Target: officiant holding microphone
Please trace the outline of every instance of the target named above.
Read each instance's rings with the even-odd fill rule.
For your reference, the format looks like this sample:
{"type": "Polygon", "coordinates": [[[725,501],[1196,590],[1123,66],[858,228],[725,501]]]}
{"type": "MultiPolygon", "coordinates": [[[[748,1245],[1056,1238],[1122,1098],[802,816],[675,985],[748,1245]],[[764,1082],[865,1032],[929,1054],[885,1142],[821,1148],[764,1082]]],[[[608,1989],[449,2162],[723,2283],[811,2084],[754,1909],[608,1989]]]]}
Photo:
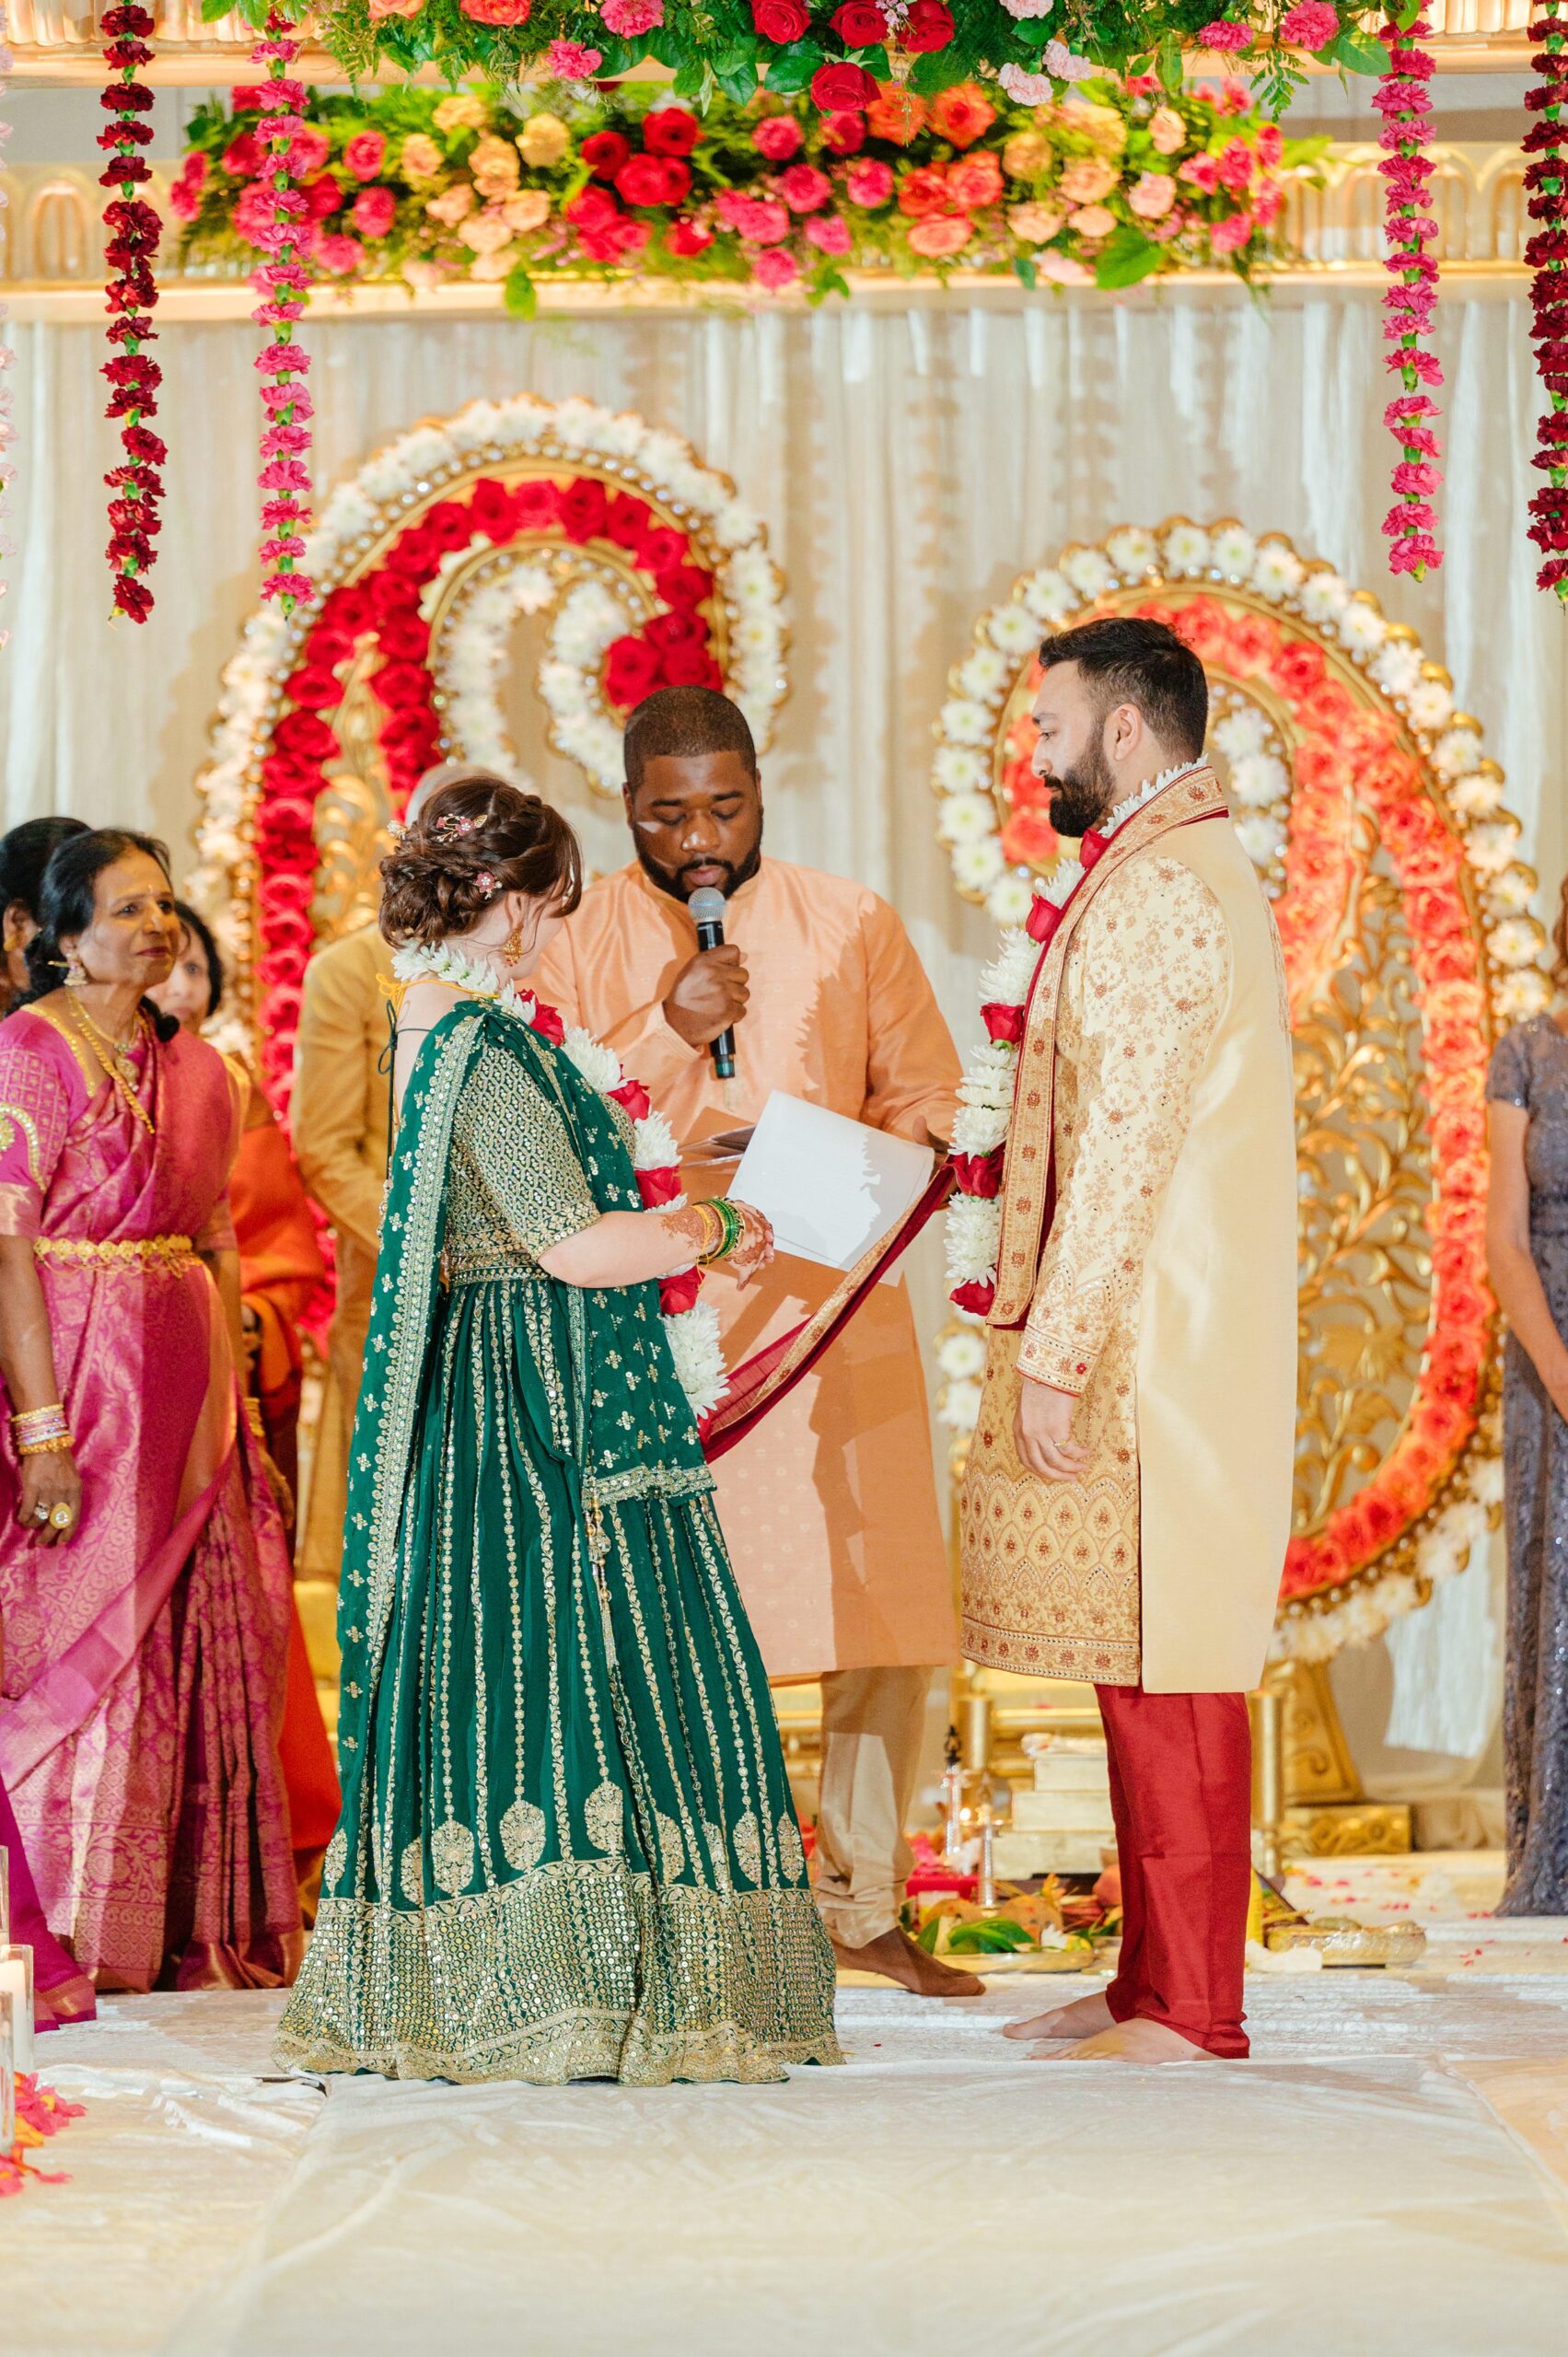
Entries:
{"type": "MultiPolygon", "coordinates": [[[[723,1167],[703,1157],[703,1142],[755,1123],[774,1090],[923,1145],[949,1138],[960,1067],[950,1036],[905,929],[894,911],[862,885],[762,856],[762,796],[752,735],[739,707],[708,688],[667,688],[634,710],[625,736],[625,797],[635,860],[591,887],[537,970],[540,995],[613,1048],[676,1129],[690,1194],[723,1192],[723,1167]],[[717,912],[695,893],[723,895],[722,946],[706,947],[717,912]]],[[[897,1923],[910,1862],[904,1839],[932,1673],[957,1651],[950,1578],[935,1490],[923,1372],[906,1287],[881,1283],[818,1364],[717,1466],[720,1513],[747,1608],[772,1679],[821,1682],[823,1709],[818,1898],[839,1959],[933,1997],[981,1994],[982,1983],[924,1955],[897,1923]]],[[[712,1285],[732,1369],[807,1319],[834,1289],[837,1272],[784,1256],[746,1287],[712,1285]]]]}

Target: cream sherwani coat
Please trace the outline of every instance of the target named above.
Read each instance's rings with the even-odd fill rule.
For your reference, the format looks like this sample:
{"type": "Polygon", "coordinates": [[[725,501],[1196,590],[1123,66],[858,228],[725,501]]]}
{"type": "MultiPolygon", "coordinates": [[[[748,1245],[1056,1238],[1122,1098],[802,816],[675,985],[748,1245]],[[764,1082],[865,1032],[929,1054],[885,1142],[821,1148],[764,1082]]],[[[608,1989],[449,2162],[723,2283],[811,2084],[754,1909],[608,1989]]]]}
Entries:
{"type": "Polygon", "coordinates": [[[1151,1692],[1244,1691],[1261,1676],[1290,1526],[1295,1385],[1295,1170],[1288,1007],[1273,918],[1212,775],[1202,767],[1178,776],[1116,832],[1043,952],[1028,1015],[1003,1186],[1003,1229],[984,1393],[963,1497],[964,1651],[971,1659],[1011,1670],[1145,1687],[1151,1692]],[[1079,1480],[1051,1483],[1024,1470],[1014,1448],[1014,1418],[1024,1376],[1080,1396],[1073,1434],[1089,1454],[1079,1480]]]}
{"type": "MultiPolygon", "coordinates": [[[[726,937],[744,949],[752,982],[749,1013],[738,1033],[738,1076],[717,1081],[707,1050],[691,1050],[665,1022],[662,1002],[696,946],[691,916],[633,865],[594,885],[540,964],[539,994],[614,1048],[686,1144],[756,1120],[774,1088],[904,1137],[949,1136],[959,1066],[950,1036],[903,925],[894,911],[864,886],[767,859],[728,903],[726,937]]],[[[946,1664],[957,1649],[950,1576],[938,1507],[920,1353],[907,1292],[902,1283],[881,1284],[823,1359],[716,1468],[722,1519],[749,1614],[772,1678],[813,1678],[836,1670],[946,1664]]],[[[834,1275],[790,1259],[740,1290],[719,1270],[710,1283],[728,1362],[734,1366],[807,1318],[832,1289],[834,1275]]],[[[689,1191],[711,1194],[715,1180],[691,1169],[689,1191]]]]}

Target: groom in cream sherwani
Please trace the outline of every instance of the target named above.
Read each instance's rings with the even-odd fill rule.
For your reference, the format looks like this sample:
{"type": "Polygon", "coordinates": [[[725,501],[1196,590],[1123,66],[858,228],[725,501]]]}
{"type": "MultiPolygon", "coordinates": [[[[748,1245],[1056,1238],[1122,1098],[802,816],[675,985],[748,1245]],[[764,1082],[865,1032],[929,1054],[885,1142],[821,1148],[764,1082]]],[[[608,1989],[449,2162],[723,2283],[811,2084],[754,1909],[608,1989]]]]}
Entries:
{"type": "Polygon", "coordinates": [[[1201,663],[1163,623],[1115,616],[1066,632],[1043,646],[1036,772],[1051,785],[1051,824],[1083,842],[1084,877],[1055,920],[1044,911],[1002,1182],[1002,1221],[984,1395],[962,1500],[964,1651],[978,1663],[1095,1682],[1108,1740],[1125,1919],[1120,1968],[1109,1991],[1012,2026],[1012,2036],[1065,2040],[1073,2056],[1156,2061],[1246,2055],[1241,1980],[1250,1880],[1250,1749],[1246,1695],[1263,1669],[1290,1524],[1295,1387],[1295,1172],[1288,1006],[1273,917],[1203,755],[1208,694],[1201,663]]]}

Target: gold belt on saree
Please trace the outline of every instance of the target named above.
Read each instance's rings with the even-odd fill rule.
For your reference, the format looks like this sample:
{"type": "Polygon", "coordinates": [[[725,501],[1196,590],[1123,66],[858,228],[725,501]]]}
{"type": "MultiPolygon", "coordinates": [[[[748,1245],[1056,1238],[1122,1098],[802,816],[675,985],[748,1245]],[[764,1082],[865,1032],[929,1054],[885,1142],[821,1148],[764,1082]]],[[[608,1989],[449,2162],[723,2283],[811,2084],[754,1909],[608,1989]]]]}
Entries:
{"type": "Polygon", "coordinates": [[[195,1263],[193,1241],[186,1236],[171,1235],[102,1241],[43,1236],[33,1240],[33,1251],[38,1260],[130,1273],[180,1275],[195,1263]]]}

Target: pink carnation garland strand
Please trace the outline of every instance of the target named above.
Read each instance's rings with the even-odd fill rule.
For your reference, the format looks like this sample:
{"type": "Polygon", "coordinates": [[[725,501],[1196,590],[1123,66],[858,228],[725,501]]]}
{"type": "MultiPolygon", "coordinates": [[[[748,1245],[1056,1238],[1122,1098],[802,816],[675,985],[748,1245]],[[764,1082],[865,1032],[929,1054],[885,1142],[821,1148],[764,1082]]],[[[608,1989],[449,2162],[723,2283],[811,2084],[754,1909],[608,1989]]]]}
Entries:
{"type": "Polygon", "coordinates": [[[1411,573],[1418,581],[1442,563],[1431,499],[1443,479],[1435,464],[1439,447],[1431,423],[1440,412],[1430,393],[1444,381],[1437,358],[1421,341],[1432,329],[1437,296],[1437,262],[1426,248],[1438,228],[1429,211],[1432,121],[1428,86],[1434,68],[1431,56],[1420,44],[1430,38],[1430,25],[1422,14],[1401,29],[1390,6],[1387,32],[1390,64],[1372,101],[1385,118],[1379,144],[1385,152],[1378,168],[1386,180],[1387,270],[1394,283],[1384,297],[1387,366],[1401,377],[1403,389],[1385,410],[1385,421],[1401,447],[1391,477],[1396,501],[1383,522],[1392,573],[1411,573]]]}
{"type": "Polygon", "coordinates": [[[286,615],[312,593],[313,583],[297,566],[306,548],[299,528],[308,521],[311,397],[303,380],[310,366],[308,354],[293,340],[308,292],[309,276],[301,258],[302,231],[308,226],[308,201],[294,180],[293,150],[303,127],[306,86],[286,74],[300,52],[290,20],[273,9],[265,21],[265,37],[251,52],[252,64],[267,70],[268,103],[255,128],[269,152],[257,186],[272,195],[273,219],[254,233],[267,259],[250,280],[263,298],[253,316],[257,324],[272,330],[272,341],[256,358],[267,422],[261,440],[261,538],[262,598],[281,600],[286,615]]]}
{"type": "Polygon", "coordinates": [[[1541,80],[1527,95],[1527,107],[1541,119],[1527,131],[1523,145],[1529,160],[1526,173],[1529,215],[1535,226],[1525,253],[1531,270],[1532,336],[1548,406],[1539,419],[1534,467],[1549,480],[1530,499],[1529,536],[1546,558],[1538,574],[1538,586],[1553,589],[1561,600],[1568,601],[1568,123],[1561,119],[1568,99],[1568,49],[1559,0],[1541,0],[1541,15],[1529,25],[1530,37],[1543,45],[1530,63],[1541,80]]]}
{"type": "Polygon", "coordinates": [[[156,560],[164,485],[157,470],[166,459],[166,446],[145,422],[156,414],[162,371],[143,348],[155,338],[151,316],[158,296],[152,268],[161,238],[161,216],[137,192],[151,180],[150,167],[137,151],[152,144],[153,91],[137,79],[138,69],[151,61],[152,14],[137,5],[112,7],[102,17],[106,62],[115,77],[100,95],[100,105],[112,118],[97,143],[110,154],[99,184],[120,192],[105,207],[106,259],[113,273],[106,286],[106,308],[112,319],[107,337],[120,351],[101,370],[111,389],[107,419],[120,422],[124,462],[106,474],[110,537],[106,552],[114,575],[114,610],[145,622],[155,602],[144,578],[156,560]]]}

